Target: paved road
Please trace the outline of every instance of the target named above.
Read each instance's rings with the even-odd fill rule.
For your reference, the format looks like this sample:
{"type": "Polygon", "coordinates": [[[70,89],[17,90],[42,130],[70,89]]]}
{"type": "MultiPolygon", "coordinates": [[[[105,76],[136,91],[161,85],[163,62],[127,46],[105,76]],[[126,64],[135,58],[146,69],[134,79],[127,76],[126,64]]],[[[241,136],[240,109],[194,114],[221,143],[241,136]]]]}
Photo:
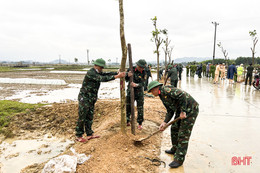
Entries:
{"type": "Polygon", "coordinates": [[[193,130],[189,145],[188,153],[183,166],[177,169],[169,169],[168,165],[172,160],[172,156],[164,153],[164,150],[171,147],[169,127],[163,134],[162,150],[161,159],[167,162],[167,168],[160,168],[160,172],[184,172],[188,173],[192,172],[196,173],[201,172],[209,173],[208,172],[259,172],[260,170],[260,91],[256,91],[253,87],[247,86],[243,84],[238,84],[230,85],[226,79],[219,84],[212,84],[212,79],[203,78],[199,80],[196,75],[195,78],[185,78],[185,70],[183,76],[183,80],[179,83],[179,87],[192,95],[200,104],[200,112],[193,130]],[[232,165],[232,158],[234,156],[243,158],[247,156],[251,157],[250,161],[250,165],[242,165],[232,165]]]}

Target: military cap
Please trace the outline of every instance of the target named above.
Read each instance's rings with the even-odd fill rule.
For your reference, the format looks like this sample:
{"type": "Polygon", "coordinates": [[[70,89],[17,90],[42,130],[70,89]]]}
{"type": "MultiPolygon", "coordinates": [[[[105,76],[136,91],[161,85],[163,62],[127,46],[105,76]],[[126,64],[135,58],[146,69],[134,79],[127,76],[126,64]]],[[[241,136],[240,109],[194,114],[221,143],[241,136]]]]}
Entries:
{"type": "Polygon", "coordinates": [[[172,65],[168,65],[168,69],[174,67],[172,65]]]}
{"type": "Polygon", "coordinates": [[[101,59],[96,59],[93,63],[93,64],[104,68],[106,65],[106,64],[105,60],[101,59]]]}
{"type": "Polygon", "coordinates": [[[145,68],[146,64],[146,61],[144,59],[140,59],[140,60],[136,62],[137,65],[143,68],[145,68]]]}
{"type": "Polygon", "coordinates": [[[159,81],[153,81],[149,83],[148,88],[148,92],[149,92],[154,88],[158,86],[160,86],[164,84],[157,82],[159,81]]]}

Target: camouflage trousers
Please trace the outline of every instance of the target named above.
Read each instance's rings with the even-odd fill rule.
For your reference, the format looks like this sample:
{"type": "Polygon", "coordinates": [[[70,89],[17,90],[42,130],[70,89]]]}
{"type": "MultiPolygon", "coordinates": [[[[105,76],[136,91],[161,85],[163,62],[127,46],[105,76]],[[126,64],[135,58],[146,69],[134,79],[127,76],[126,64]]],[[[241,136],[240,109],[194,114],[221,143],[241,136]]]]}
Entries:
{"type": "MultiPolygon", "coordinates": [[[[140,124],[142,124],[143,120],[144,120],[143,115],[144,110],[143,112],[144,99],[143,90],[138,92],[135,91],[135,100],[137,103],[137,113],[138,111],[137,122],[140,124]]],[[[130,122],[131,118],[130,119],[131,111],[131,103],[130,92],[127,91],[126,104],[126,114],[127,122],[130,122]]]]}
{"type": "MultiPolygon", "coordinates": [[[[177,162],[183,163],[185,159],[185,156],[187,152],[189,140],[195,121],[199,112],[199,108],[198,107],[190,113],[187,113],[187,118],[180,120],[172,125],[171,128],[171,136],[172,146],[171,150],[175,152],[174,156],[174,160],[179,161],[177,162]]],[[[176,114],[175,119],[178,117],[176,114]]]]}
{"type": "Polygon", "coordinates": [[[78,103],[78,119],[76,129],[76,136],[81,138],[84,133],[84,131],[86,132],[87,136],[91,136],[94,133],[92,129],[93,119],[94,111],[94,107],[96,100],[96,99],[85,98],[84,96],[80,95],[79,94],[78,103]]]}
{"type": "Polygon", "coordinates": [[[171,80],[171,85],[175,87],[177,87],[178,81],[178,79],[174,80],[171,80]]]}
{"type": "Polygon", "coordinates": [[[147,91],[148,87],[147,89],[149,81],[149,77],[148,76],[145,80],[144,89],[144,91],[147,91]]]}

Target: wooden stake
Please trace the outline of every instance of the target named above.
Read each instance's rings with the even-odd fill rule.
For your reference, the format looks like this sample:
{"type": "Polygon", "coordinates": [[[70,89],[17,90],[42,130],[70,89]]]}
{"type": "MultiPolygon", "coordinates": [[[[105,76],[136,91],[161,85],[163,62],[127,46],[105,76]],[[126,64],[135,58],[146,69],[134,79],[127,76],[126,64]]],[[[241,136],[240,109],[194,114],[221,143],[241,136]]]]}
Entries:
{"type": "MultiPolygon", "coordinates": [[[[135,116],[134,101],[135,101],[134,98],[134,87],[133,87],[130,85],[133,81],[133,74],[130,78],[129,82],[130,88],[131,107],[131,131],[134,136],[135,134],[135,116]]],[[[127,45],[128,49],[129,61],[129,66],[130,70],[132,73],[132,74],[134,73],[133,68],[132,57],[131,44],[128,43],[128,47],[127,45]]]]}

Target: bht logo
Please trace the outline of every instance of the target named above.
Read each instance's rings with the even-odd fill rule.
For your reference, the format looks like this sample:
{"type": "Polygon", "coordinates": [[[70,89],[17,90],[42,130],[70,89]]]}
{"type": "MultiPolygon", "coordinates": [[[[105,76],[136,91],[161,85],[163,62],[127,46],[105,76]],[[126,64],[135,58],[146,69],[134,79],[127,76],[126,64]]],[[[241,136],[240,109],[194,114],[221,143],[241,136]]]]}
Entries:
{"type": "Polygon", "coordinates": [[[251,162],[249,161],[253,158],[251,156],[247,156],[240,158],[242,157],[238,157],[234,156],[233,158],[232,156],[231,163],[231,164],[236,166],[237,165],[241,165],[243,162],[243,165],[250,165],[251,162]]]}

